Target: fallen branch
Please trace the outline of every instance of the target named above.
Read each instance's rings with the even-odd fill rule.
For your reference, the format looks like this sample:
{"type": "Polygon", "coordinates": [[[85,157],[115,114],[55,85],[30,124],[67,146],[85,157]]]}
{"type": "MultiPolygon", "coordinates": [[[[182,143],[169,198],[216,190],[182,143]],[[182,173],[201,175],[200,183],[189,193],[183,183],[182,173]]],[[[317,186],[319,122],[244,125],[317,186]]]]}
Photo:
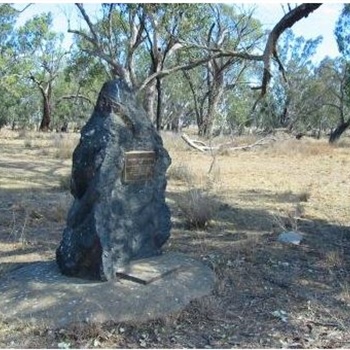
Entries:
{"type": "Polygon", "coordinates": [[[216,147],[212,147],[206,146],[204,142],[199,141],[195,140],[191,140],[186,134],[182,134],[181,137],[189,146],[193,148],[202,152],[211,151],[215,149],[219,149],[216,147]]]}
{"type": "Polygon", "coordinates": [[[255,147],[264,145],[270,142],[276,141],[276,139],[272,136],[267,136],[258,140],[252,144],[230,147],[231,144],[232,146],[232,142],[215,146],[207,146],[204,142],[196,140],[191,140],[189,136],[185,134],[182,134],[181,137],[189,146],[201,152],[205,153],[208,151],[222,150],[224,149],[228,151],[245,150],[247,150],[255,147]]]}
{"type": "Polygon", "coordinates": [[[271,136],[267,136],[267,137],[262,138],[255,142],[255,143],[247,145],[239,146],[228,148],[229,151],[242,150],[247,150],[253,148],[257,146],[261,146],[266,144],[270,142],[276,141],[276,139],[275,138],[271,136]]]}

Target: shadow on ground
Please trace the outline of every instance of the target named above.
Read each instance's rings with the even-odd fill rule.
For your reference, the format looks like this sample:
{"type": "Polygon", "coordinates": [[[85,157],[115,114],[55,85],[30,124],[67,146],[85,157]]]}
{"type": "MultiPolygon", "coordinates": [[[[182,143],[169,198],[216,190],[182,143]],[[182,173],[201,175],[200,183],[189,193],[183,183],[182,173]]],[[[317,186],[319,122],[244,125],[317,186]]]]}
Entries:
{"type": "MultiPolygon", "coordinates": [[[[350,269],[350,228],[325,221],[299,218],[297,224],[303,235],[303,242],[298,246],[282,244],[276,239],[282,228],[275,222],[284,223],[288,230],[289,217],[277,216],[266,210],[236,207],[215,198],[216,204],[219,209],[211,225],[204,230],[188,230],[176,205],[183,193],[167,192],[174,222],[171,238],[165,246],[165,250],[185,253],[202,261],[215,271],[217,278],[215,289],[212,295],[193,302],[170,322],[162,323],[165,334],[156,336],[150,322],[130,325],[123,335],[125,343],[140,347],[137,337],[146,330],[150,335],[147,339],[147,347],[211,347],[215,348],[299,347],[309,348],[322,347],[350,347],[349,329],[350,297],[349,273],[350,269]]],[[[58,243],[65,224],[64,217],[54,223],[49,215],[60,202],[60,198],[68,194],[59,191],[35,190],[36,200],[27,202],[34,207],[27,207],[25,212],[38,211],[44,218],[33,218],[26,223],[26,238],[34,244],[26,248],[28,254],[41,251],[47,242],[51,242],[51,252],[54,242],[58,243]]],[[[0,244],[16,243],[17,236],[8,234],[11,227],[11,211],[1,210],[0,244]]],[[[10,208],[19,201],[26,202],[27,194],[21,190],[1,190],[0,195],[3,200],[3,208],[10,208]]],[[[0,252],[0,257],[12,258],[16,257],[16,250],[0,252]]],[[[57,341],[62,340],[67,333],[57,334],[57,341]]],[[[112,346],[107,340],[102,346],[112,346]]],[[[116,325],[105,325],[109,329],[116,325]]]]}
{"type": "MultiPolygon", "coordinates": [[[[176,222],[172,239],[169,249],[181,249],[190,254],[199,255],[216,271],[219,278],[214,299],[214,309],[208,308],[205,311],[214,324],[230,324],[232,339],[227,343],[241,347],[278,347],[285,346],[294,347],[341,346],[350,342],[349,336],[343,337],[350,325],[348,317],[350,310],[349,276],[350,266],[350,227],[339,225],[322,220],[303,218],[296,219],[297,228],[303,235],[302,243],[298,246],[281,243],[276,239],[282,231],[281,222],[286,230],[293,229],[289,217],[272,214],[268,211],[259,209],[236,207],[212,197],[219,209],[215,216],[213,225],[204,231],[193,230],[189,231],[181,218],[181,213],[175,206],[173,212],[180,216],[176,222]],[[335,334],[343,340],[334,339],[335,334]]],[[[167,194],[172,203],[177,203],[186,193],[171,193],[167,194]]],[[[283,194],[276,194],[276,198],[265,193],[271,200],[284,200],[294,202],[295,198],[288,198],[283,194]]],[[[219,334],[211,335],[219,341],[219,334]]],[[[259,197],[260,193],[254,192],[254,196],[259,197]]]]}

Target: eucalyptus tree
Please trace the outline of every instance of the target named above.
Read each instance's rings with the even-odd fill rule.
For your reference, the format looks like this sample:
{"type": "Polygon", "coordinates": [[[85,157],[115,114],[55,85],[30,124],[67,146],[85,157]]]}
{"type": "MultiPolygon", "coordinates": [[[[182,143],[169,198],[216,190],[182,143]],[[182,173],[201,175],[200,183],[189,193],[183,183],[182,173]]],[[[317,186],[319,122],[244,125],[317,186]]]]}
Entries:
{"type": "Polygon", "coordinates": [[[341,79],[338,74],[337,78],[339,81],[339,91],[337,95],[337,98],[339,102],[338,108],[339,112],[339,122],[336,128],[331,133],[329,141],[332,143],[338,140],[343,133],[350,125],[350,118],[349,114],[350,102],[350,42],[349,44],[350,36],[350,4],[344,4],[342,12],[336,24],[335,33],[339,51],[343,58],[342,63],[342,72],[340,73],[341,79]],[[344,113],[344,107],[346,107],[346,113],[344,113]]]}
{"type": "Polygon", "coordinates": [[[58,118],[65,124],[72,122],[82,125],[91,114],[97,96],[101,88],[101,84],[109,78],[110,78],[105,66],[101,63],[99,59],[93,56],[79,50],[80,44],[80,37],[75,37],[75,45],[73,44],[69,55],[65,61],[64,73],[59,77],[56,89],[58,97],[55,104],[56,113],[58,118]]]}
{"type": "Polygon", "coordinates": [[[17,81],[17,77],[15,67],[15,57],[13,43],[16,36],[15,29],[15,24],[17,19],[18,13],[10,4],[0,4],[0,77],[1,81],[0,92],[0,128],[10,122],[12,111],[14,115],[14,108],[16,105],[16,91],[15,86],[17,81]]]}
{"type": "MultiPolygon", "coordinates": [[[[271,58],[278,58],[276,47],[279,36],[289,27],[318,8],[322,4],[303,4],[292,10],[281,19],[269,34],[262,54],[254,54],[247,52],[247,48],[234,45],[230,47],[223,47],[219,45],[221,40],[226,41],[226,33],[218,25],[208,32],[207,41],[202,45],[186,40],[181,40],[181,34],[188,33],[198,35],[198,27],[203,26],[208,9],[208,4],[102,4],[100,16],[93,19],[87,12],[84,4],[75,4],[84,23],[78,28],[70,28],[69,32],[73,33],[81,38],[79,49],[83,52],[97,57],[106,65],[111,76],[123,78],[139,95],[144,95],[144,106],[153,120],[155,113],[154,109],[156,96],[158,96],[156,122],[158,130],[161,126],[162,98],[161,82],[164,77],[181,70],[185,72],[206,63],[209,70],[208,76],[215,74],[215,79],[210,78],[213,89],[207,109],[209,118],[201,123],[201,133],[210,133],[212,116],[215,111],[215,106],[220,100],[222,93],[222,68],[227,66],[229,61],[243,61],[251,60],[264,62],[262,84],[256,88],[261,90],[261,98],[265,95],[270,78],[270,66],[271,58]],[[179,53],[191,51],[191,55],[182,55],[182,60],[174,60],[174,53],[179,53]]],[[[231,27],[235,31],[235,23],[231,27]]]]}
{"type": "Polygon", "coordinates": [[[281,75],[275,74],[274,83],[271,89],[271,94],[274,100],[279,102],[274,104],[275,108],[274,114],[277,119],[273,122],[276,127],[286,127],[290,130],[297,128],[303,128],[307,126],[308,120],[312,114],[318,113],[322,105],[323,94],[318,94],[315,88],[316,81],[314,72],[315,66],[312,59],[316,52],[318,46],[322,40],[321,36],[314,39],[310,39],[306,40],[303,36],[296,37],[292,30],[288,30],[282,35],[279,45],[279,58],[285,70],[285,75],[281,75]]]}
{"type": "Polygon", "coordinates": [[[62,67],[64,57],[66,53],[63,49],[62,45],[63,35],[57,33],[52,30],[52,13],[44,13],[35,16],[27,21],[19,30],[18,37],[20,53],[19,59],[26,65],[23,73],[30,80],[40,93],[42,100],[42,116],[39,128],[42,131],[49,131],[52,116],[53,92],[54,83],[58,76],[62,67]]]}
{"type": "MultiPolygon", "coordinates": [[[[80,81],[77,80],[75,75],[70,75],[68,71],[71,67],[67,64],[65,70],[59,75],[55,81],[55,97],[53,105],[54,115],[51,122],[52,129],[68,131],[68,125],[73,126],[76,128],[81,128],[91,114],[94,104],[97,91],[93,91],[93,85],[89,85],[89,88],[80,81]]],[[[89,82],[93,83],[91,80],[89,82]]]]}
{"type": "Polygon", "coordinates": [[[161,129],[165,129],[177,132],[183,128],[195,122],[194,115],[195,114],[192,99],[188,97],[192,95],[188,85],[181,73],[176,73],[167,77],[162,84],[162,97],[163,101],[162,106],[162,120],[161,129]]]}
{"type": "Polygon", "coordinates": [[[323,113],[326,117],[327,126],[333,129],[330,135],[330,143],[335,142],[347,128],[350,120],[349,116],[350,112],[349,75],[349,68],[348,64],[344,58],[340,57],[333,59],[326,57],[320,64],[316,71],[318,81],[322,88],[323,94],[322,92],[323,99],[322,103],[324,107],[323,113]]]}
{"type": "Polygon", "coordinates": [[[144,106],[150,117],[156,123],[158,130],[161,126],[162,100],[162,78],[179,69],[185,69],[190,66],[202,63],[200,62],[193,62],[180,66],[173,60],[168,59],[179,49],[183,49],[184,45],[180,44],[178,38],[188,32],[195,32],[201,21],[201,8],[205,5],[171,4],[117,4],[103,4],[101,8],[100,17],[93,22],[83,4],[76,4],[85,25],[78,29],[69,29],[69,31],[80,37],[79,48],[83,52],[100,58],[102,63],[107,66],[108,73],[112,77],[119,77],[123,79],[144,98],[144,106]]]}
{"type": "MultiPolygon", "coordinates": [[[[208,136],[211,135],[215,122],[221,120],[220,115],[225,112],[220,106],[223,102],[228,103],[228,98],[232,96],[238,85],[246,78],[245,74],[249,65],[250,61],[243,57],[238,57],[234,55],[223,56],[211,59],[204,65],[184,74],[189,84],[194,102],[196,116],[199,134],[208,136]]],[[[220,4],[209,6],[210,16],[211,20],[196,39],[199,43],[197,47],[206,49],[204,51],[215,50],[223,50],[237,52],[244,52],[249,55],[254,59],[253,53],[263,36],[260,23],[252,17],[252,12],[247,14],[237,11],[236,7],[220,4]]]]}

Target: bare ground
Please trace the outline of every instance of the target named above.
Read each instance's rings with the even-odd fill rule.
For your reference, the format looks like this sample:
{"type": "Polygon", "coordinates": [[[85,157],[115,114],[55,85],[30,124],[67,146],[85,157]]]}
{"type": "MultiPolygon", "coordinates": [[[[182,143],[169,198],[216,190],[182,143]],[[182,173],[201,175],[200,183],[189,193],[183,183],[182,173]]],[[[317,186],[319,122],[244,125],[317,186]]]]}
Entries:
{"type": "MultiPolygon", "coordinates": [[[[112,324],[76,324],[64,329],[51,329],[44,325],[34,327],[23,322],[7,323],[0,315],[0,348],[55,348],[59,347],[90,348],[233,348],[350,348],[350,143],[347,139],[335,147],[329,146],[325,140],[282,140],[270,145],[248,151],[240,151],[213,156],[201,154],[188,148],[177,136],[164,135],[165,143],[173,160],[169,173],[167,199],[172,211],[173,229],[165,250],[182,252],[201,260],[213,269],[218,277],[213,294],[190,304],[183,312],[145,323],[112,324]],[[193,188],[206,189],[206,208],[212,208],[212,218],[204,229],[189,229],[184,212],[179,204],[187,200],[193,188]],[[303,234],[303,242],[298,246],[283,244],[277,241],[278,234],[287,230],[297,230],[303,234]]],[[[79,135],[20,134],[2,130],[0,134],[0,276],[30,261],[52,259],[65,225],[65,218],[71,199],[67,186],[67,177],[71,167],[70,155],[79,135]]],[[[251,142],[239,138],[238,143],[251,142]]]]}

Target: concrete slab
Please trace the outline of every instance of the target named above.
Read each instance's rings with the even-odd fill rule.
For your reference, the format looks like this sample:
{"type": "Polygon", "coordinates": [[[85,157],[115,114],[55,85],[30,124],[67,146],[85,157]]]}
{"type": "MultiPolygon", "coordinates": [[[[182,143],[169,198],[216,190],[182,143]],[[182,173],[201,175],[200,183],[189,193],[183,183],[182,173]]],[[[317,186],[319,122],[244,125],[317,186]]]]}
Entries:
{"type": "Polygon", "coordinates": [[[73,322],[138,321],[142,321],[159,317],[181,310],[192,300],[209,294],[213,288],[215,277],[211,269],[200,262],[185,255],[177,253],[167,253],[160,256],[133,262],[127,271],[121,272],[124,277],[114,281],[102,282],[91,281],[64,276],[59,272],[55,261],[31,263],[4,276],[0,280],[0,314],[3,319],[12,320],[17,318],[30,323],[43,323],[53,327],[63,326],[73,322]]]}

